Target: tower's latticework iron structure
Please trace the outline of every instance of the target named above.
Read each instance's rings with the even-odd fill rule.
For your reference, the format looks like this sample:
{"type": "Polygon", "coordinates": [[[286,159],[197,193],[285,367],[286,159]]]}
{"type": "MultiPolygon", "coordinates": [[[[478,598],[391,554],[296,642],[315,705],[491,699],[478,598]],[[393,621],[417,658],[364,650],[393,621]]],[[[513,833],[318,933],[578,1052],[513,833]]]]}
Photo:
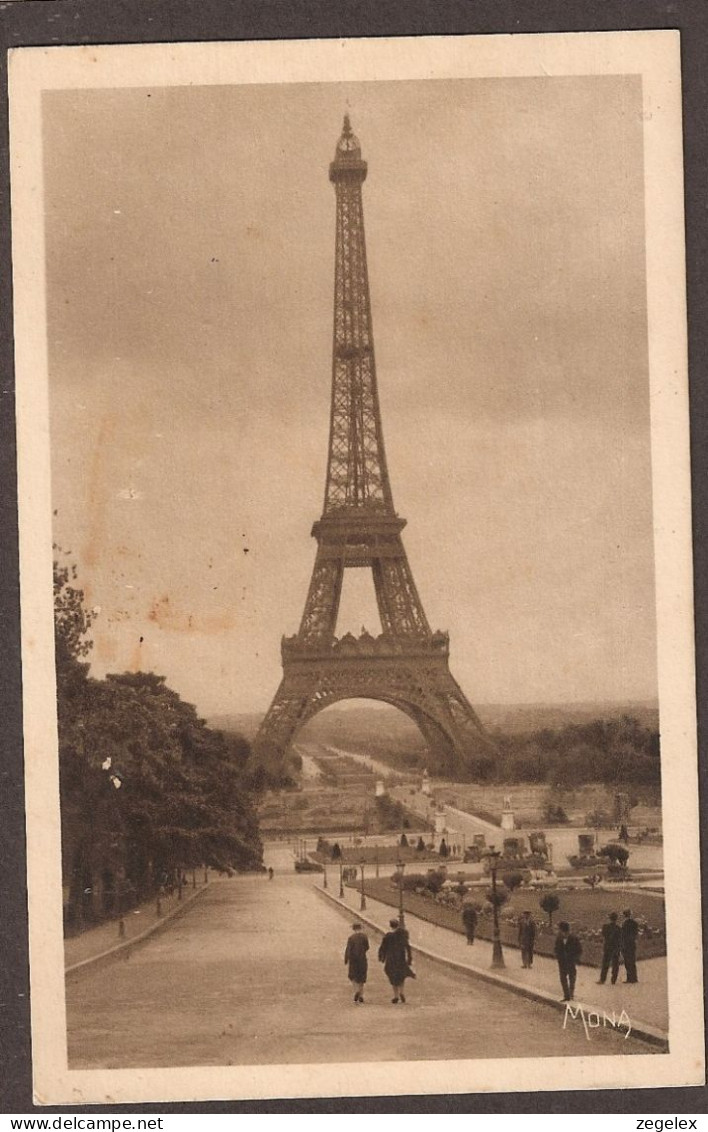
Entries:
{"type": "Polygon", "coordinates": [[[482,753],[494,753],[493,745],[448,667],[449,634],[431,631],[411,571],[400,534],[406,522],[394,510],[384,448],[376,379],[361,187],[368,170],[347,115],[329,172],[336,194],[336,237],[333,366],[329,450],[323,513],[311,531],[317,542],[316,559],[299,631],[282,642],[283,679],[258,733],[255,750],[284,756],[297,730],[321,709],[341,699],[362,697],[383,700],[406,712],[419,726],[439,766],[454,772],[482,753]],[[382,629],[381,636],[334,637],[345,568],[371,568],[382,629]]]}

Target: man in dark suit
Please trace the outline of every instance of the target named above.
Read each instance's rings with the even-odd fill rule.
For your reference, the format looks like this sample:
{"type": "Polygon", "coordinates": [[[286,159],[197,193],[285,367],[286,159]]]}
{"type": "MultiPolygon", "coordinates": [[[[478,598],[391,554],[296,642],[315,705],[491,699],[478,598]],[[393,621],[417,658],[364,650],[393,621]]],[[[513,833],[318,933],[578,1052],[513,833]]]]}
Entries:
{"type": "Polygon", "coordinates": [[[476,927],[478,920],[477,912],[474,906],[470,903],[466,903],[463,908],[462,913],[462,919],[468,945],[472,945],[474,943],[476,927]]]}
{"type": "Polygon", "coordinates": [[[619,970],[621,951],[621,931],[618,921],[618,916],[616,912],[609,913],[608,921],[602,926],[603,944],[603,953],[601,971],[598,983],[603,985],[606,981],[607,975],[611,969],[611,982],[614,986],[617,980],[619,970]]]}
{"type": "Polygon", "coordinates": [[[560,979],[563,992],[563,1001],[570,1001],[574,998],[574,994],[577,972],[576,968],[582,951],[582,947],[578,937],[570,932],[570,924],[564,921],[559,923],[559,929],[555,944],[555,955],[558,962],[560,979]]]}
{"type": "Polygon", "coordinates": [[[638,983],[636,960],[637,937],[639,929],[637,921],[632,918],[631,910],[627,909],[623,912],[624,918],[621,928],[621,948],[626,974],[626,983],[638,983]]]}
{"type": "Polygon", "coordinates": [[[524,911],[518,925],[518,938],[521,951],[522,963],[522,968],[532,968],[534,952],[536,933],[536,924],[532,917],[531,911],[524,911]]]}

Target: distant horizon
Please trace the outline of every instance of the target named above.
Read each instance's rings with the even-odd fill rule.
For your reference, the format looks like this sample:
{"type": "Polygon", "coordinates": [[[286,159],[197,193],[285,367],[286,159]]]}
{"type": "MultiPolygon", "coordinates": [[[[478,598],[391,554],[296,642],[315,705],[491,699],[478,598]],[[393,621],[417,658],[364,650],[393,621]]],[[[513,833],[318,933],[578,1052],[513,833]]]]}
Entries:
{"type": "MultiPolygon", "coordinates": [[[[605,699],[590,700],[546,701],[492,701],[480,702],[472,705],[475,710],[482,710],[486,708],[576,708],[639,706],[659,711],[659,699],[628,698],[615,700],[605,699]]],[[[325,712],[340,711],[347,713],[356,710],[391,710],[405,717],[404,712],[394,706],[383,701],[359,699],[337,701],[318,712],[312,719],[316,719],[325,712]]],[[[253,717],[266,714],[267,707],[261,710],[243,711],[220,711],[208,713],[205,717],[207,721],[228,717],[253,717]]]]}

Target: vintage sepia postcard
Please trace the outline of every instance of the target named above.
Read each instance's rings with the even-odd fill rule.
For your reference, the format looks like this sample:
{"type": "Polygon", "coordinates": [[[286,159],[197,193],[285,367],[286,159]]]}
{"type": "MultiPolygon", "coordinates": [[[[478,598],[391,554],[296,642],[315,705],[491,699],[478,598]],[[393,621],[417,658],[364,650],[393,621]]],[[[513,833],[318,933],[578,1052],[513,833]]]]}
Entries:
{"type": "Polygon", "coordinates": [[[61,1104],[610,1088],[699,1084],[704,1078],[683,214],[680,42],[676,31],[30,48],[10,51],[11,174],[33,1057],[36,1103],[61,1104]]]}

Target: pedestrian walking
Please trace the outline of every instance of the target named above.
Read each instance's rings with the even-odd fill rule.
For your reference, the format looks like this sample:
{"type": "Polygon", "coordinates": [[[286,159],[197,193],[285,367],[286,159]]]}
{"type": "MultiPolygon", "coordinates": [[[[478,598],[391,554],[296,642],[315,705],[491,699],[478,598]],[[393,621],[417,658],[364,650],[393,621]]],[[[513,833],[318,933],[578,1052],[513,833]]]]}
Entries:
{"type": "Polygon", "coordinates": [[[364,1004],[363,991],[367,979],[368,969],[367,953],[369,949],[369,941],[360,923],[356,922],[352,924],[352,933],[348,939],[344,956],[344,962],[348,967],[348,977],[355,989],[354,1002],[364,1004]]]}
{"type": "Polygon", "coordinates": [[[463,906],[462,913],[462,919],[468,945],[472,945],[474,941],[478,917],[475,907],[468,903],[463,906]]]}
{"type": "Polygon", "coordinates": [[[390,923],[391,931],[385,934],[378,951],[378,960],[384,963],[384,970],[393,989],[394,995],[392,1003],[405,1002],[404,985],[406,978],[416,978],[411,968],[412,956],[408,933],[399,923],[398,919],[392,919],[390,923]]]}
{"type": "Polygon", "coordinates": [[[637,921],[632,917],[631,910],[627,909],[623,912],[624,918],[621,928],[621,950],[626,972],[626,983],[638,983],[638,978],[636,959],[637,938],[639,929],[637,921]]]}
{"type": "Polygon", "coordinates": [[[621,931],[618,921],[618,916],[615,911],[609,914],[607,922],[602,926],[603,946],[603,951],[601,971],[597,984],[605,984],[608,972],[611,972],[611,981],[612,985],[616,984],[619,970],[621,955],[621,931]]]}
{"type": "Polygon", "coordinates": [[[268,867],[268,877],[269,881],[272,881],[274,877],[274,871],[272,867],[268,867]]]}
{"type": "Polygon", "coordinates": [[[570,932],[570,926],[568,922],[563,921],[559,923],[559,929],[555,944],[555,953],[558,963],[560,980],[563,992],[563,1001],[571,1001],[574,997],[577,972],[576,968],[582,951],[582,947],[577,936],[570,932]]]}
{"type": "Polygon", "coordinates": [[[533,962],[536,934],[536,925],[531,913],[529,910],[524,910],[518,926],[518,940],[521,951],[522,963],[522,968],[532,968],[533,962]]]}

